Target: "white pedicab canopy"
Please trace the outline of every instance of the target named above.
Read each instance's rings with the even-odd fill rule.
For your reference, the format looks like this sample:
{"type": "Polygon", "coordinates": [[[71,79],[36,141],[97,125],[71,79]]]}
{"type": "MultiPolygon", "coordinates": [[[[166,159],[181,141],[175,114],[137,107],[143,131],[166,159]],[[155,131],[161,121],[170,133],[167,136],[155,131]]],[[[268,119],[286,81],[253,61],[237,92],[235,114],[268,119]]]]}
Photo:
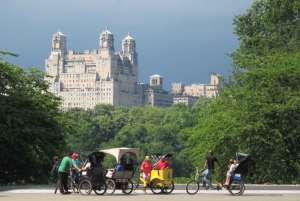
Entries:
{"type": "Polygon", "coordinates": [[[115,155],[116,160],[119,161],[124,154],[127,153],[132,154],[130,155],[135,155],[138,161],[139,157],[139,155],[140,149],[138,148],[130,148],[120,147],[122,148],[117,148],[102,150],[99,151],[102,152],[113,155],[114,157],[115,155]]]}

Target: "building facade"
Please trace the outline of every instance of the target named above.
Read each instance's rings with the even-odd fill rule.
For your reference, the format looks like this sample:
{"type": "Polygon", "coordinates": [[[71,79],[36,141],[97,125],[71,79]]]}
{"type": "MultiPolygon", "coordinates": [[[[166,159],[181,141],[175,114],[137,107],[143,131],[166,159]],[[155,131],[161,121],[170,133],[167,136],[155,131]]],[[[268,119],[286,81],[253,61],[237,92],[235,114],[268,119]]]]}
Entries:
{"type": "Polygon", "coordinates": [[[210,84],[204,84],[196,83],[198,84],[193,84],[190,86],[185,86],[184,89],[183,95],[189,96],[202,97],[218,97],[219,95],[218,86],[220,83],[220,75],[211,75],[211,80],[210,84]]]}
{"type": "Polygon", "coordinates": [[[148,105],[154,107],[160,107],[164,108],[171,107],[173,104],[173,95],[163,89],[163,77],[159,75],[153,75],[151,76],[150,77],[150,85],[146,93],[145,105],[148,105]]]}
{"type": "Polygon", "coordinates": [[[200,97],[188,96],[176,96],[172,99],[174,100],[174,104],[181,103],[183,103],[188,106],[191,107],[196,103],[199,98],[200,97]]]}
{"type": "Polygon", "coordinates": [[[73,50],[67,50],[67,40],[65,35],[59,31],[53,35],[51,51],[49,58],[45,62],[45,68],[46,74],[52,76],[51,78],[48,77],[44,78],[50,82],[50,92],[62,97],[63,99],[62,109],[72,108],[76,107],[85,109],[92,108],[97,104],[111,104],[115,106],[129,107],[143,105],[143,88],[138,82],[138,55],[136,51],[136,45],[135,40],[129,35],[122,40],[120,51],[115,52],[114,43],[114,36],[107,28],[100,34],[99,43],[99,49],[91,51],[87,50],[83,52],[76,52],[73,50]]]}
{"type": "Polygon", "coordinates": [[[182,82],[178,83],[174,82],[173,84],[172,82],[172,94],[176,96],[177,95],[183,95],[185,88],[185,84],[182,82]]]}

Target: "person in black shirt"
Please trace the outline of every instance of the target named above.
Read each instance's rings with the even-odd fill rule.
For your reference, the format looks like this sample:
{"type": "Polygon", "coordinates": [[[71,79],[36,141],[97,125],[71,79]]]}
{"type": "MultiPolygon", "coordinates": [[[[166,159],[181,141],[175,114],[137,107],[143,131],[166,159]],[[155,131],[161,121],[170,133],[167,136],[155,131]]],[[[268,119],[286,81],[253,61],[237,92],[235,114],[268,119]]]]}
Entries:
{"type": "Polygon", "coordinates": [[[210,151],[208,156],[206,157],[205,166],[204,164],[204,169],[205,169],[207,165],[208,167],[203,173],[203,186],[206,183],[208,186],[210,191],[211,189],[212,191],[213,187],[210,180],[209,179],[211,175],[214,171],[214,163],[216,162],[219,166],[220,167],[221,167],[217,159],[213,154],[213,151],[210,151]]]}
{"type": "Polygon", "coordinates": [[[134,170],[133,161],[133,159],[129,159],[128,163],[125,165],[124,164],[124,169],[127,170],[134,170]]]}

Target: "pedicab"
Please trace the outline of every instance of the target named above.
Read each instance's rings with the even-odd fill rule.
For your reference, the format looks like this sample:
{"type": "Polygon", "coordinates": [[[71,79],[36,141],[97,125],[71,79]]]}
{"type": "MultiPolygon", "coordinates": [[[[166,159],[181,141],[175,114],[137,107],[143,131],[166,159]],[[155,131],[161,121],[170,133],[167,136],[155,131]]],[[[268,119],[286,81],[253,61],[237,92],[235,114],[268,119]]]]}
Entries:
{"type": "Polygon", "coordinates": [[[227,185],[227,190],[233,195],[242,195],[245,190],[245,186],[242,180],[243,175],[250,174],[248,175],[252,176],[252,171],[251,158],[250,154],[248,154],[240,153],[236,152],[236,160],[238,164],[238,165],[234,171],[233,171],[228,187],[227,185]]]}
{"type": "MultiPolygon", "coordinates": [[[[125,194],[129,194],[133,191],[134,187],[132,180],[131,180],[135,172],[136,167],[132,166],[133,168],[129,170],[125,169],[124,171],[115,171],[115,168],[107,169],[107,173],[105,175],[106,183],[108,188],[106,192],[108,194],[113,194],[117,188],[117,190],[123,190],[121,191],[125,194]]],[[[114,156],[117,162],[122,161],[124,166],[124,159],[125,161],[128,155],[133,158],[137,161],[139,157],[140,148],[127,148],[123,147],[121,148],[117,148],[102,150],[100,152],[106,153],[114,156]]]]}
{"type": "MultiPolygon", "coordinates": [[[[169,194],[174,190],[173,175],[173,170],[170,166],[170,165],[172,154],[163,154],[165,155],[159,154],[155,154],[151,155],[151,157],[156,163],[155,163],[153,168],[151,171],[150,180],[148,181],[144,180],[144,179],[141,174],[139,180],[144,183],[144,187],[149,187],[154,194],[160,194],[162,193],[169,194]],[[169,168],[160,170],[157,168],[157,164],[161,159],[166,159],[169,164],[169,168]]],[[[138,182],[137,187],[139,187],[139,183],[138,182]]]]}
{"type": "MultiPolygon", "coordinates": [[[[80,174],[78,185],[78,189],[81,195],[89,195],[92,191],[93,190],[98,195],[102,195],[106,192],[107,188],[103,174],[104,170],[102,167],[95,167],[91,166],[88,170],[84,171],[83,170],[80,174]]],[[[88,160],[90,156],[95,164],[95,162],[97,157],[101,159],[103,161],[105,154],[104,152],[85,151],[80,154],[81,160],[85,165],[88,163],[88,160]]]]}

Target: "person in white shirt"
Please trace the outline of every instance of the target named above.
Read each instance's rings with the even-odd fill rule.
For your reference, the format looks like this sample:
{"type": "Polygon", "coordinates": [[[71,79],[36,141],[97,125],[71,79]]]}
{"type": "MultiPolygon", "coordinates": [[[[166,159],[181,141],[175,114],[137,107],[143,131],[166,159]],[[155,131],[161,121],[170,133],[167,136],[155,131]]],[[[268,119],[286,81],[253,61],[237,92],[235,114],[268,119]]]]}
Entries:
{"type": "Polygon", "coordinates": [[[231,159],[230,158],[229,163],[228,165],[229,169],[226,176],[226,181],[223,185],[223,187],[227,187],[229,185],[230,181],[230,179],[233,173],[237,166],[233,159],[231,159]]]}

